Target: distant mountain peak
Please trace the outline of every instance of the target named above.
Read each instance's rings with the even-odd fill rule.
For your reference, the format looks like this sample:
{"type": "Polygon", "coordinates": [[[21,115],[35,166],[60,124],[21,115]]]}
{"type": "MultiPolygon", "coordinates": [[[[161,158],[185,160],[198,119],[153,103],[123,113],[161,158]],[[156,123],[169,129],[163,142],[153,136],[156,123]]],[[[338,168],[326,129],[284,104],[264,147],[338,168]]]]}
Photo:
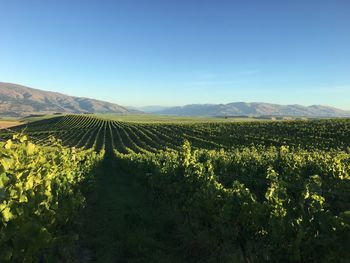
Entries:
{"type": "Polygon", "coordinates": [[[33,114],[71,113],[108,113],[123,114],[140,113],[140,111],[132,110],[113,103],[82,97],[78,97],[70,96],[56,92],[40,90],[16,84],[0,82],[0,115],[15,116],[23,116],[33,114]]]}

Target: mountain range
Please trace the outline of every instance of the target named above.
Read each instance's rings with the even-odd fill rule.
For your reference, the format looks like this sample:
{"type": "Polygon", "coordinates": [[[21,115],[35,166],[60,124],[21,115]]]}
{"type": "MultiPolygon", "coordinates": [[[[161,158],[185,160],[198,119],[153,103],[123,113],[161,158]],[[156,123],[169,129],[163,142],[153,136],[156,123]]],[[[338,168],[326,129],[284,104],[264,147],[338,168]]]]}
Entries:
{"type": "Polygon", "coordinates": [[[75,97],[62,94],[55,92],[45,91],[31,88],[20,85],[9,83],[0,82],[0,115],[7,116],[24,116],[34,114],[70,113],[104,113],[127,114],[141,113],[140,111],[129,109],[119,105],[103,101],[80,97],[75,97]]]}
{"type": "Polygon", "coordinates": [[[165,108],[154,111],[147,111],[150,113],[164,115],[189,116],[296,116],[319,117],[350,117],[350,111],[347,111],[332,107],[320,105],[304,106],[296,104],[290,105],[283,105],[259,102],[254,102],[250,103],[244,102],[232,102],[234,103],[222,104],[193,104],[189,105],[165,108]]]}
{"type": "Polygon", "coordinates": [[[225,104],[193,104],[189,105],[172,107],[156,106],[147,106],[139,108],[131,107],[124,107],[117,104],[89,98],[69,96],[60,93],[35,89],[16,84],[0,82],[0,116],[26,116],[36,114],[71,113],[101,113],[124,114],[138,114],[149,113],[163,115],[190,116],[295,116],[318,117],[350,117],[350,112],[332,107],[320,105],[304,106],[296,104],[290,105],[283,105],[259,102],[254,102],[250,103],[244,102],[236,102],[225,104]]]}

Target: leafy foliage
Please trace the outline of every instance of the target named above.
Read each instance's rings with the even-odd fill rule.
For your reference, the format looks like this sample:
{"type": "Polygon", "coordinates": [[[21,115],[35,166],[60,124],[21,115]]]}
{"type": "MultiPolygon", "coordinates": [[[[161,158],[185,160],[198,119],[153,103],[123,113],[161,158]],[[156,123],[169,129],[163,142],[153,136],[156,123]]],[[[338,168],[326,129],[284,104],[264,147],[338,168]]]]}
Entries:
{"type": "Polygon", "coordinates": [[[83,205],[84,199],[80,192],[80,182],[88,177],[92,166],[106,153],[109,157],[115,154],[118,167],[137,177],[144,184],[150,203],[161,212],[167,214],[164,225],[158,230],[172,238],[180,252],[181,261],[198,262],[350,262],[350,119],[276,122],[214,123],[165,123],[159,124],[127,123],[80,115],[67,115],[40,121],[13,129],[17,132],[24,130],[34,141],[29,142],[26,137],[17,137],[11,141],[12,131],[2,132],[0,136],[5,141],[1,145],[0,179],[1,223],[0,233],[1,259],[30,260],[48,258],[54,254],[65,253],[75,236],[67,230],[78,209],[83,205]],[[49,136],[59,138],[64,145],[84,150],[63,147],[49,136]],[[31,244],[31,239],[39,240],[31,244]]]}
{"type": "Polygon", "coordinates": [[[349,251],[350,225],[349,217],[350,209],[350,176],[350,155],[345,152],[308,151],[300,149],[291,150],[287,147],[251,147],[233,151],[191,150],[189,142],[185,142],[180,152],[168,152],[124,155],[116,153],[120,162],[129,169],[143,173],[147,178],[146,184],[149,189],[150,200],[155,200],[157,206],[170,206],[177,228],[177,235],[183,244],[182,248],[188,258],[194,258],[208,262],[259,262],[264,261],[285,262],[347,262],[350,257],[349,251]]]}
{"type": "Polygon", "coordinates": [[[84,203],[84,198],[79,189],[79,185],[86,177],[91,169],[102,156],[92,151],[78,151],[73,148],[65,148],[52,138],[50,142],[50,147],[39,146],[28,140],[26,136],[14,135],[12,139],[0,144],[0,261],[23,262],[38,262],[39,259],[49,261],[53,258],[66,253],[69,246],[77,237],[70,233],[69,229],[76,214],[84,203]]]}

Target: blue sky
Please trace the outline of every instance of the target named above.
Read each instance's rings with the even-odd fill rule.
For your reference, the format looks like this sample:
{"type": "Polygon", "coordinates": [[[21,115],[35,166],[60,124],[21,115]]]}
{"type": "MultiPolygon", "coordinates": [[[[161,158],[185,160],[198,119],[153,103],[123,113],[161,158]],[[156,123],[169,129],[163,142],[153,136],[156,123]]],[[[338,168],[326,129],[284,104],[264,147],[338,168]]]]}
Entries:
{"type": "Polygon", "coordinates": [[[225,103],[237,101],[260,101],[287,104],[325,104],[350,110],[350,1],[346,0],[195,0],[154,0],[96,1],[12,0],[0,2],[0,81],[18,83],[41,89],[56,91],[71,95],[98,98],[125,105],[141,106],[148,105],[181,105],[191,103],[225,103]]]}

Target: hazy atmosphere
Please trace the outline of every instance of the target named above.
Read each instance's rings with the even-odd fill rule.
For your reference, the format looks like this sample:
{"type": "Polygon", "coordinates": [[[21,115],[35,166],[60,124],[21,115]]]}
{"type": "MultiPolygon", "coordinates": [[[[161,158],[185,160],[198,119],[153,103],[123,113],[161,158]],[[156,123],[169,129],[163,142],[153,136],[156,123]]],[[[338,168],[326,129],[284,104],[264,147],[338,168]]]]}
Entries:
{"type": "Polygon", "coordinates": [[[22,84],[31,87],[59,92],[71,95],[101,99],[127,106],[161,105],[170,106],[198,103],[226,103],[239,101],[310,105],[321,104],[349,110],[350,90],[350,2],[346,0],[274,1],[183,1],[134,1],[69,1],[23,1],[13,0],[1,2],[0,31],[0,81],[22,84]]]}

